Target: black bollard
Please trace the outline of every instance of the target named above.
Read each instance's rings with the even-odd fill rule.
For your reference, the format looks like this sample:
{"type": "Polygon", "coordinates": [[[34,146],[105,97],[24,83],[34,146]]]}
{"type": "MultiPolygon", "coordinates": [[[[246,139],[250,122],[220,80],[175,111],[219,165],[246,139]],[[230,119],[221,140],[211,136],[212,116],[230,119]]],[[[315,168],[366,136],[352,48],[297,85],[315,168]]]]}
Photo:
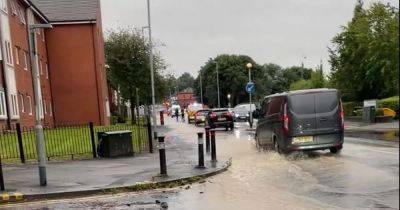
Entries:
{"type": "Polygon", "coordinates": [[[164,125],[164,115],[163,111],[161,111],[159,112],[160,116],[160,124],[163,125],[164,125]]]}
{"type": "Polygon", "coordinates": [[[154,140],[158,140],[158,135],[156,131],[154,131],[153,134],[154,140]]]}
{"type": "Polygon", "coordinates": [[[200,168],[205,168],[204,161],[204,145],[203,132],[196,133],[198,134],[198,157],[199,163],[197,167],[200,168]]]}
{"type": "Polygon", "coordinates": [[[209,154],[210,152],[210,129],[207,125],[205,128],[206,142],[206,153],[209,154]]]}
{"type": "Polygon", "coordinates": [[[167,175],[166,155],[165,150],[165,137],[163,136],[159,136],[158,139],[158,144],[159,142],[158,148],[159,148],[160,166],[160,175],[167,175]]]}
{"type": "Polygon", "coordinates": [[[211,140],[211,162],[217,162],[216,147],[216,141],[215,134],[215,130],[210,130],[211,140]]]}

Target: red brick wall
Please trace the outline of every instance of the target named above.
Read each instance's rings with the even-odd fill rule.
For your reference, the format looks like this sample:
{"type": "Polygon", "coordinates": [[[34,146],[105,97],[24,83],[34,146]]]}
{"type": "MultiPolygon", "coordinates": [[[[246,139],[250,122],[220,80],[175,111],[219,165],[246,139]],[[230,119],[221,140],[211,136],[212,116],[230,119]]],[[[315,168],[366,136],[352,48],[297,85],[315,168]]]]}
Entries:
{"type": "MultiPolygon", "coordinates": [[[[14,62],[15,74],[18,96],[19,113],[20,117],[19,122],[24,126],[33,126],[35,121],[35,100],[33,91],[32,76],[32,66],[30,65],[29,44],[27,24],[21,24],[19,14],[16,16],[9,12],[11,37],[12,38],[14,62]],[[32,101],[32,114],[29,114],[29,108],[28,95],[32,101]],[[24,69],[25,65],[24,52],[27,53],[28,68],[24,69]],[[17,59],[19,59],[19,64],[16,63],[17,59]],[[16,48],[19,48],[17,55],[16,48]]],[[[53,125],[53,117],[51,111],[50,113],[51,93],[49,79],[46,78],[45,65],[47,62],[47,55],[45,39],[42,30],[40,33],[36,33],[37,39],[36,38],[38,56],[41,64],[43,74],[41,74],[41,83],[42,97],[44,100],[47,112],[44,116],[44,125],[53,125]]],[[[11,7],[10,2],[13,1],[23,8],[25,8],[21,2],[17,0],[9,0],[9,7],[11,12],[11,7]]],[[[40,19],[36,18],[34,23],[43,23],[40,19]]],[[[24,9],[25,20],[28,20],[24,9]]],[[[13,120],[12,123],[18,122],[18,120],[13,120]]]]}
{"type": "Polygon", "coordinates": [[[195,98],[193,93],[180,93],[177,95],[177,99],[178,103],[181,107],[185,107],[185,108],[190,104],[194,102],[195,102],[195,98]]]}
{"type": "Polygon", "coordinates": [[[77,24],[73,25],[55,25],[53,29],[46,31],[47,46],[50,70],[51,84],[53,96],[55,124],[80,123],[87,123],[91,121],[97,124],[108,125],[110,120],[106,117],[105,102],[107,95],[107,90],[104,63],[103,43],[102,36],[99,38],[99,28],[94,24],[77,24]]]}

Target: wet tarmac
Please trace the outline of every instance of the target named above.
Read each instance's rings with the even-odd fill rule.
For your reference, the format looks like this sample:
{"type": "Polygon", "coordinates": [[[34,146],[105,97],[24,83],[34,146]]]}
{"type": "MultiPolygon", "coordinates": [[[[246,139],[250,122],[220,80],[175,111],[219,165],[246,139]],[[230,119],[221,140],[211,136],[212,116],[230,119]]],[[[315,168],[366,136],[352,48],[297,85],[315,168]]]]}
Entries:
{"type": "MultiPolygon", "coordinates": [[[[299,152],[284,156],[268,150],[257,150],[253,138],[253,134],[246,123],[237,123],[234,131],[223,131],[217,132],[217,143],[218,155],[231,156],[233,163],[229,170],[216,176],[195,184],[171,189],[162,189],[139,193],[125,193],[81,198],[36,202],[2,206],[8,209],[150,209],[163,209],[204,210],[228,210],[235,209],[242,210],[275,209],[399,209],[399,143],[350,137],[346,137],[344,147],[340,154],[332,155],[329,151],[299,152]]],[[[185,138],[192,137],[194,133],[202,129],[191,125],[177,123],[174,127],[174,132],[178,133],[177,138],[185,138]]]]}

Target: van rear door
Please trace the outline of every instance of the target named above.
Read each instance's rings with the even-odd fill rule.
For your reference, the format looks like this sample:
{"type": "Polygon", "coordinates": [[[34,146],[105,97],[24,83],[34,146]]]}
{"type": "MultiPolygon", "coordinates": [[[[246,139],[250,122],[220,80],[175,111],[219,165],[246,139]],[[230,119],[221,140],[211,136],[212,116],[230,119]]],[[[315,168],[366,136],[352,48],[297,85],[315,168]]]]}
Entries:
{"type": "Polygon", "coordinates": [[[296,94],[288,96],[289,118],[290,120],[289,125],[290,135],[294,136],[313,135],[317,127],[315,111],[315,93],[305,93],[303,94],[296,94]]]}
{"type": "Polygon", "coordinates": [[[320,92],[315,94],[315,104],[316,122],[317,134],[330,133],[336,132],[341,129],[340,108],[339,100],[339,95],[337,91],[328,91],[326,92],[320,92]]]}
{"type": "Polygon", "coordinates": [[[290,117],[290,128],[292,136],[313,135],[332,133],[340,131],[341,127],[340,114],[339,93],[336,91],[325,91],[321,92],[315,92],[299,94],[290,95],[288,98],[289,111],[290,117]]]}

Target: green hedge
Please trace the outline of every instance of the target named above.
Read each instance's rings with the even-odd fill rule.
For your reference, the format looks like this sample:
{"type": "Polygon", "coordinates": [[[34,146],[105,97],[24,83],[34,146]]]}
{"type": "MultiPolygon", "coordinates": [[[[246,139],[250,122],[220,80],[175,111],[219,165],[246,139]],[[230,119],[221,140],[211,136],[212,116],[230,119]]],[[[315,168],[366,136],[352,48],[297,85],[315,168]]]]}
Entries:
{"type": "Polygon", "coordinates": [[[356,107],[362,107],[362,103],[358,102],[345,102],[343,103],[343,107],[345,114],[345,116],[356,116],[355,110],[356,112],[356,107]]]}
{"type": "MultiPolygon", "coordinates": [[[[394,110],[397,114],[396,118],[400,117],[399,116],[399,96],[393,96],[393,97],[382,99],[377,101],[377,105],[378,107],[376,111],[376,116],[382,116],[383,114],[383,109],[381,108],[388,108],[394,110]]],[[[362,116],[362,112],[363,102],[345,102],[344,101],[343,106],[345,112],[345,116],[362,116]]]]}
{"type": "Polygon", "coordinates": [[[397,112],[398,114],[399,110],[399,96],[395,96],[393,97],[387,98],[379,100],[378,101],[378,107],[381,108],[389,108],[397,112]]]}

